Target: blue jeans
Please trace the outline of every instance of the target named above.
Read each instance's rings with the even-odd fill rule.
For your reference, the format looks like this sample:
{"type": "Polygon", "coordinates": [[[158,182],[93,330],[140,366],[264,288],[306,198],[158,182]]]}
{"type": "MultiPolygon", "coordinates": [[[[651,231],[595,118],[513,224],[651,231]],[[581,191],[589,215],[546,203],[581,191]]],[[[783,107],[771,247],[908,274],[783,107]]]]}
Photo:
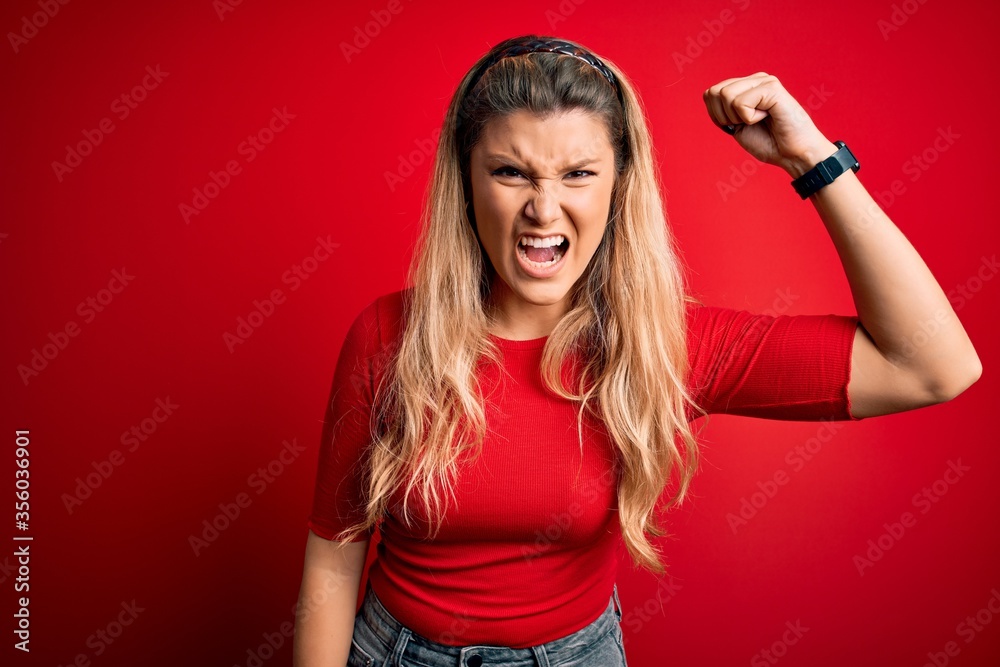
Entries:
{"type": "Polygon", "coordinates": [[[627,667],[620,623],[622,614],[616,586],[606,609],[594,622],[572,634],[544,644],[522,649],[485,645],[453,646],[437,643],[406,628],[386,610],[368,582],[361,608],[355,618],[354,632],[347,667],[627,667]]]}

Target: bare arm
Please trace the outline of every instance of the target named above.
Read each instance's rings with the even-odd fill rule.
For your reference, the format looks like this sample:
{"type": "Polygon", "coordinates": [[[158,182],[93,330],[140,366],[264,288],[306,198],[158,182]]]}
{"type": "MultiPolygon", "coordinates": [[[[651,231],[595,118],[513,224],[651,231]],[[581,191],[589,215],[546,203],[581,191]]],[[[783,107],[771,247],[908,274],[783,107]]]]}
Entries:
{"type": "MultiPolygon", "coordinates": [[[[851,170],[809,197],[830,234],[844,268],[861,324],[855,335],[848,395],[851,399],[851,413],[857,417],[868,417],[913,409],[950,400],[979,379],[982,368],[977,353],[942,288],[912,245],[873,199],[851,170]]],[[[787,92],[776,78],[760,71],[752,76],[725,80],[705,91],[705,100],[711,117],[720,127],[729,124],[738,143],[759,160],[780,166],[795,179],[838,150],[814,125],[806,112],[787,92]]]]}
{"type": "MultiPolygon", "coordinates": [[[[865,417],[902,411],[951,400],[980,378],[981,365],[975,349],[943,290],[911,244],[876,203],[854,174],[849,171],[810,197],[832,238],[842,261],[862,326],[856,331],[849,391],[854,416],[865,417]]],[[[837,149],[830,144],[820,148],[816,154],[826,157],[837,149]]],[[[788,170],[794,178],[806,168],[802,165],[788,170]]]]}
{"type": "Polygon", "coordinates": [[[369,546],[369,540],[346,544],[338,553],[336,548],[339,543],[327,540],[309,531],[305,553],[303,574],[295,623],[293,667],[329,667],[346,665],[353,633],[357,598],[369,546]]]}

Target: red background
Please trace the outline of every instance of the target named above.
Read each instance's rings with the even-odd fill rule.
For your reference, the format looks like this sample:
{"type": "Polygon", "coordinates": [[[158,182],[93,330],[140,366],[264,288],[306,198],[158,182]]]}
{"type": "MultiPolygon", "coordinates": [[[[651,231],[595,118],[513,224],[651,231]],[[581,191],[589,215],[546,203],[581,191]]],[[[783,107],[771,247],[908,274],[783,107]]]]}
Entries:
{"type": "MultiPolygon", "coordinates": [[[[342,338],[356,313],[378,295],[402,287],[428,174],[429,152],[456,84],[479,55],[503,38],[532,31],[575,39],[618,64],[634,81],[647,106],[671,218],[695,289],[708,304],[795,314],[856,313],[838,257],[813,207],[795,196],[783,171],[763,164],[724,199],[718,185],[754,161],[709,121],[700,94],[721,79],[767,70],[801,101],[830,140],[845,139],[864,165],[858,176],[871,192],[901,192],[881,202],[949,293],[968,295],[953,302],[982,359],[985,375],[968,392],[946,404],[844,426],[797,472],[784,457],[821,433],[819,424],[713,416],[703,435],[705,462],[690,502],[668,519],[675,538],[661,541],[676,585],[661,609],[653,577],[622,562],[619,581],[630,665],[772,664],[760,652],[782,641],[786,621],[809,628],[794,645],[775,648],[782,665],[923,665],[936,652],[938,664],[996,665],[1000,651],[1000,616],[969,636],[957,626],[984,608],[1000,582],[997,483],[996,397],[998,289],[996,217],[996,70],[991,65],[998,24],[996,5],[970,2],[671,2],[507,2],[476,9],[464,2],[408,2],[386,15],[387,3],[244,2],[223,13],[206,0],[194,3],[70,2],[14,50],[9,35],[0,49],[4,103],[0,263],[3,328],[3,539],[30,533],[30,657],[13,650],[14,541],[0,553],[4,664],[70,664],[81,653],[95,665],[216,665],[291,664],[291,640],[279,635],[297,596],[324,407],[342,338]],[[31,512],[28,532],[14,529],[14,429],[30,429],[31,512]],[[917,520],[862,576],[853,561],[908,510],[917,520]],[[750,520],[734,532],[726,519],[779,470],[790,477],[750,520]],[[223,336],[276,288],[284,298],[244,342],[228,347],[223,336]],[[187,225],[179,209],[232,159],[240,170],[187,225]],[[115,126],[61,181],[51,166],[106,118],[115,126]],[[958,459],[970,469],[924,514],[911,500],[958,459]],[[196,555],[189,540],[243,492],[251,503],[196,555]],[[120,465],[70,513],[63,498],[117,450],[120,465]],[[179,406],[132,452],[120,436],[154,415],[157,398],[179,406]],[[275,107],[294,116],[250,162],[240,143],[267,126],[275,107]],[[70,323],[80,329],[25,383],[18,370],[70,323]],[[296,289],[282,276],[316,250],[318,237],[338,245],[296,289]],[[143,82],[147,65],[167,73],[123,119],[113,101],[143,82]],[[341,48],[373,19],[372,11],[392,18],[349,62],[341,48]],[[110,645],[95,639],[132,600],[142,611],[110,645]],[[119,293],[101,292],[121,269],[133,277],[119,293]],[[272,463],[292,439],[305,450],[287,463],[272,463]],[[270,463],[277,474],[264,486],[250,477],[270,463]],[[935,163],[914,172],[912,157],[927,151],[935,163]],[[948,127],[956,138],[940,152],[933,142],[948,127]],[[112,296],[99,313],[77,305],[112,296]],[[899,29],[883,33],[895,11],[899,29]],[[695,55],[678,66],[675,52],[695,55]]],[[[18,0],[0,9],[2,33],[20,32],[39,4],[18,0]]]]}

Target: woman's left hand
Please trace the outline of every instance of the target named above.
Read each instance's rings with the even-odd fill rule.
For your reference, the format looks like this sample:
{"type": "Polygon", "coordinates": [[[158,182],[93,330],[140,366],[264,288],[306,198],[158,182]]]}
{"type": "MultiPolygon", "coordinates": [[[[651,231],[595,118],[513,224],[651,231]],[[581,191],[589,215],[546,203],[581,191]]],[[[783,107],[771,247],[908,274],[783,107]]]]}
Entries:
{"type": "Polygon", "coordinates": [[[720,127],[735,126],[734,138],[748,152],[760,161],[782,167],[795,178],[838,150],[817,128],[805,110],[785,89],[777,78],[764,72],[758,72],[750,76],[726,79],[707,89],[703,96],[711,119],[720,127]]]}

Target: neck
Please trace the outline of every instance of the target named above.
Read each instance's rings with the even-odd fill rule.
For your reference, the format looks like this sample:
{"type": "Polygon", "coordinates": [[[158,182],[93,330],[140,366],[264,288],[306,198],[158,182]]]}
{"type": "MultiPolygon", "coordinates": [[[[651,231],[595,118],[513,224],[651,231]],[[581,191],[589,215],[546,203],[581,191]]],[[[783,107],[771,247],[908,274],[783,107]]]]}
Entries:
{"type": "Polygon", "coordinates": [[[510,292],[502,280],[498,280],[492,291],[491,306],[491,321],[490,332],[499,337],[511,340],[529,340],[548,336],[569,309],[569,296],[559,303],[540,305],[527,302],[510,292]]]}

